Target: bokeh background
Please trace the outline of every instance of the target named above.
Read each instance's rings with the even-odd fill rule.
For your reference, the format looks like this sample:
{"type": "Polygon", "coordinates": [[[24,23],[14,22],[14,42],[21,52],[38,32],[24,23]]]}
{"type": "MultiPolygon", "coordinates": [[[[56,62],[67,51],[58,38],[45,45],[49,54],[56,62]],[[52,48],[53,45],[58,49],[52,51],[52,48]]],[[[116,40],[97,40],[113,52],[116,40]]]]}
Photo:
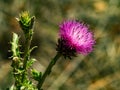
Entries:
{"type": "Polygon", "coordinates": [[[50,59],[54,57],[56,51],[55,51],[58,34],[59,27],[58,26],[63,20],[68,19],[76,19],[85,23],[89,25],[92,32],[94,32],[96,43],[95,47],[93,52],[87,56],[80,55],[72,60],[61,58],[57,63],[53,69],[53,71],[46,80],[43,86],[44,90],[120,90],[120,0],[0,0],[0,90],[5,90],[5,88],[9,87],[13,84],[14,80],[11,72],[12,68],[10,67],[11,63],[11,58],[10,60],[11,53],[7,51],[10,50],[10,43],[9,43],[12,39],[12,32],[16,32],[21,37],[20,42],[23,46],[25,41],[23,33],[18,24],[15,18],[18,17],[20,12],[27,10],[32,14],[30,15],[35,15],[36,19],[35,21],[33,41],[31,46],[37,45],[39,47],[32,52],[32,57],[37,59],[33,66],[36,69],[43,72],[50,61],[50,59]]]}

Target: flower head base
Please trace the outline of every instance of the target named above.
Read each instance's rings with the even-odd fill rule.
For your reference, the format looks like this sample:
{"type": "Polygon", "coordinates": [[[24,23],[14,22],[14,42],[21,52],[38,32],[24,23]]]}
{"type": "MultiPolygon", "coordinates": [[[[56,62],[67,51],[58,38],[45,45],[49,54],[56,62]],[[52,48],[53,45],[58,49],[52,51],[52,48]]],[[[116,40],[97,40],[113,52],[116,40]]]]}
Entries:
{"type": "Polygon", "coordinates": [[[95,40],[94,40],[92,32],[90,32],[88,26],[84,24],[74,20],[66,20],[68,21],[64,21],[60,26],[59,37],[57,48],[57,51],[62,54],[63,54],[64,57],[68,57],[71,58],[72,56],[76,56],[77,53],[85,55],[90,54],[88,53],[92,52],[94,44],[95,44],[95,40]]]}

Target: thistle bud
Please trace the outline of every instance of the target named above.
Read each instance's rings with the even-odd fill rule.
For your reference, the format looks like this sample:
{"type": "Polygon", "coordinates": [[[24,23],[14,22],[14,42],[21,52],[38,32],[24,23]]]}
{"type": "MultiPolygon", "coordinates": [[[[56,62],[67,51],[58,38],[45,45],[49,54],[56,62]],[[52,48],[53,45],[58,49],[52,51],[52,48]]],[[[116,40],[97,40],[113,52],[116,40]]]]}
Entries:
{"type": "Polygon", "coordinates": [[[16,19],[19,21],[20,26],[25,33],[29,32],[29,29],[30,31],[33,27],[35,17],[33,16],[32,18],[29,14],[29,12],[25,11],[26,12],[22,12],[19,17],[21,17],[16,19]]]}

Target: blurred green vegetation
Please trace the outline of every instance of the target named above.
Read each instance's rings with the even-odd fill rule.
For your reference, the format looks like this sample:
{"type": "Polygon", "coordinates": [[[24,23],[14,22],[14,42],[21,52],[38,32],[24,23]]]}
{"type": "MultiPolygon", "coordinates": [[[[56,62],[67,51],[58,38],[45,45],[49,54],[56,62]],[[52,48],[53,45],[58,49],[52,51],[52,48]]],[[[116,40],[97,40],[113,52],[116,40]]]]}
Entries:
{"type": "MultiPolygon", "coordinates": [[[[0,0],[0,90],[5,90],[5,88],[11,86],[13,82],[10,65],[11,65],[11,59],[7,58],[12,54],[7,50],[10,50],[10,45],[9,43],[12,38],[12,32],[16,32],[20,35],[21,39],[20,43],[24,45],[24,38],[23,33],[14,17],[18,17],[19,13],[27,9],[32,15],[35,15],[36,19],[34,30],[34,35],[33,39],[32,46],[36,45],[39,47],[33,51],[32,56],[38,60],[33,67],[39,70],[44,71],[44,70],[51,58],[55,55],[56,51],[55,51],[58,34],[59,27],[58,26],[60,22],[66,19],[76,19],[85,23],[89,25],[91,29],[94,33],[96,41],[96,44],[93,52],[87,56],[80,55],[72,61],[61,59],[53,69],[53,73],[49,76],[45,82],[44,86],[45,90],[120,90],[120,0],[0,0]]],[[[25,48],[21,48],[21,50],[23,49],[25,48]]]]}

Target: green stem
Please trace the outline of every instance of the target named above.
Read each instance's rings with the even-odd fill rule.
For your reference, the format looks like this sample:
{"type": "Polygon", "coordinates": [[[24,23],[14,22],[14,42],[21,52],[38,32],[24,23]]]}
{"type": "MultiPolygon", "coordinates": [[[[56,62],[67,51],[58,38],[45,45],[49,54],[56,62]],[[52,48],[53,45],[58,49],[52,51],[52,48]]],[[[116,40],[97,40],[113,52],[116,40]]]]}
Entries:
{"type": "Polygon", "coordinates": [[[27,73],[26,66],[27,66],[27,62],[30,58],[30,52],[29,52],[32,38],[32,32],[31,34],[30,30],[28,34],[24,34],[26,35],[25,38],[26,38],[25,45],[24,55],[23,68],[24,72],[22,76],[22,82],[23,82],[26,76],[25,74],[27,73]]]}
{"type": "Polygon", "coordinates": [[[29,53],[31,42],[31,38],[33,38],[28,35],[28,38],[26,38],[25,46],[24,57],[24,61],[23,68],[26,69],[27,60],[29,60],[29,55],[30,57],[29,53]]]}
{"type": "Polygon", "coordinates": [[[37,86],[38,90],[41,90],[42,85],[44,82],[47,76],[48,75],[49,75],[51,71],[53,66],[55,65],[56,61],[60,58],[61,54],[59,53],[56,54],[56,55],[51,61],[45,71],[43,75],[40,79],[37,86]]]}

